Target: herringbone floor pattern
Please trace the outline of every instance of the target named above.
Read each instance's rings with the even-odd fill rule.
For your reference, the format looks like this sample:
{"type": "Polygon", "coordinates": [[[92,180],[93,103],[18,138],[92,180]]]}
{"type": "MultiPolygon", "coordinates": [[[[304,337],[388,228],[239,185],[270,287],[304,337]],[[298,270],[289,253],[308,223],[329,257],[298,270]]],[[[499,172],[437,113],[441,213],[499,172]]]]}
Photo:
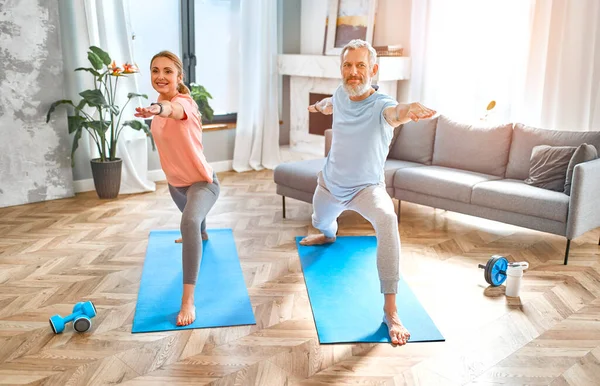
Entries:
{"type": "MultiPolygon", "coordinates": [[[[353,385],[357,384],[402,385],[529,384],[576,385],[600,385],[600,231],[591,232],[573,241],[569,266],[562,265],[564,238],[407,203],[402,204],[402,273],[447,340],[439,343],[417,343],[395,348],[384,344],[319,345],[293,237],[308,233],[311,205],[293,200],[287,201],[287,219],[282,219],[281,197],[276,195],[271,171],[221,173],[222,193],[208,220],[209,228],[232,228],[257,322],[255,326],[138,334],[130,334],[149,231],[153,229],[177,229],[180,217],[164,183],[158,183],[157,192],[120,197],[116,200],[101,201],[91,192],[69,199],[0,209],[0,384],[39,385],[93,385],[123,383],[127,385],[353,385]],[[485,263],[492,254],[502,254],[513,260],[530,262],[520,300],[507,300],[501,288],[488,288],[477,263],[485,263]],[[47,321],[52,314],[70,314],[73,303],[91,299],[99,309],[91,333],[79,334],[69,328],[61,335],[53,334],[47,321]]],[[[340,235],[374,235],[370,225],[353,213],[344,213],[340,219],[340,235]]]]}

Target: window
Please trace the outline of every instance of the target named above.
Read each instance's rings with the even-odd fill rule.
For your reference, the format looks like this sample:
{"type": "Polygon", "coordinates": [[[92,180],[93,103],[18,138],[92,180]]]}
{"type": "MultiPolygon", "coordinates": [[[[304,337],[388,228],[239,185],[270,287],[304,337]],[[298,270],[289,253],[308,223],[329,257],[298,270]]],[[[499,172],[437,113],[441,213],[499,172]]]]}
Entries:
{"type": "Polygon", "coordinates": [[[182,57],[182,47],[180,25],[180,4],[171,0],[144,0],[142,8],[142,0],[128,0],[125,4],[132,37],[132,55],[134,60],[140,68],[140,75],[135,77],[138,83],[140,93],[147,94],[150,101],[155,101],[159,95],[152,87],[150,76],[150,61],[155,54],[163,50],[168,50],[182,57]],[[178,26],[175,28],[160,28],[157,26],[178,26]]]}
{"type": "Polygon", "coordinates": [[[238,67],[239,63],[235,58],[239,57],[238,53],[239,19],[239,1],[225,0],[188,0],[194,3],[194,32],[196,65],[195,70],[195,82],[204,86],[213,97],[210,103],[216,115],[228,115],[237,113],[238,97],[238,67]]]}

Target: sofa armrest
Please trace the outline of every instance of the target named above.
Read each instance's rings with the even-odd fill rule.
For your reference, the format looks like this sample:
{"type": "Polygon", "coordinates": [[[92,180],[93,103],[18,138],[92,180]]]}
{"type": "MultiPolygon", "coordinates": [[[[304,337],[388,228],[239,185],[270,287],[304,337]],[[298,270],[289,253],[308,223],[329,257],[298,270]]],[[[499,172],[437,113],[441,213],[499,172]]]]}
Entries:
{"type": "Polygon", "coordinates": [[[567,231],[566,238],[572,239],[600,226],[600,159],[595,159],[575,166],[573,174],[573,181],[569,206],[569,211],[567,223],[567,231]]]}
{"type": "Polygon", "coordinates": [[[332,129],[326,129],[324,133],[325,135],[325,145],[324,154],[326,158],[331,148],[332,134],[332,129]]]}

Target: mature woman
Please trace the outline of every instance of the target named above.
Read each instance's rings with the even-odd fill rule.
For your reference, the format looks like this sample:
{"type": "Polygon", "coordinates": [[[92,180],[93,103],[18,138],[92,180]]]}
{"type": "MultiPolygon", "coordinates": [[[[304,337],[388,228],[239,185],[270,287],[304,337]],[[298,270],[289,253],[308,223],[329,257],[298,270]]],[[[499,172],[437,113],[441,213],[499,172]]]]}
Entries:
{"type": "Polygon", "coordinates": [[[182,236],[183,293],[181,307],[177,320],[177,326],[189,325],[195,320],[194,291],[202,254],[202,241],[207,238],[205,218],[219,196],[220,189],[217,177],[208,163],[203,153],[201,117],[197,105],[190,95],[190,91],[183,83],[183,68],[181,60],[173,53],[162,50],[151,59],[151,79],[153,88],[159,93],[158,101],[145,108],[136,108],[136,117],[146,118],[153,117],[151,129],[159,154],[161,166],[166,176],[171,196],[182,214],[180,229],[182,236]]]}

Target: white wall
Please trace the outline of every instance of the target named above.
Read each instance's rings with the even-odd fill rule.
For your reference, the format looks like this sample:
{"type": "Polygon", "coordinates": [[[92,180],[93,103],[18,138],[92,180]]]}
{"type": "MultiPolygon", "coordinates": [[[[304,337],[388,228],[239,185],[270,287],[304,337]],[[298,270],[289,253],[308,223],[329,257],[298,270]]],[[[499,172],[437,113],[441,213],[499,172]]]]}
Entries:
{"type": "Polygon", "coordinates": [[[301,0],[301,28],[300,51],[301,54],[312,55],[320,55],[323,53],[323,49],[325,38],[325,25],[328,5],[326,0],[301,0]]]}
{"type": "Polygon", "coordinates": [[[411,8],[412,0],[379,0],[374,33],[374,45],[378,46],[383,45],[394,45],[399,44],[404,46],[404,56],[410,56],[410,40],[411,18],[411,8]]]}

